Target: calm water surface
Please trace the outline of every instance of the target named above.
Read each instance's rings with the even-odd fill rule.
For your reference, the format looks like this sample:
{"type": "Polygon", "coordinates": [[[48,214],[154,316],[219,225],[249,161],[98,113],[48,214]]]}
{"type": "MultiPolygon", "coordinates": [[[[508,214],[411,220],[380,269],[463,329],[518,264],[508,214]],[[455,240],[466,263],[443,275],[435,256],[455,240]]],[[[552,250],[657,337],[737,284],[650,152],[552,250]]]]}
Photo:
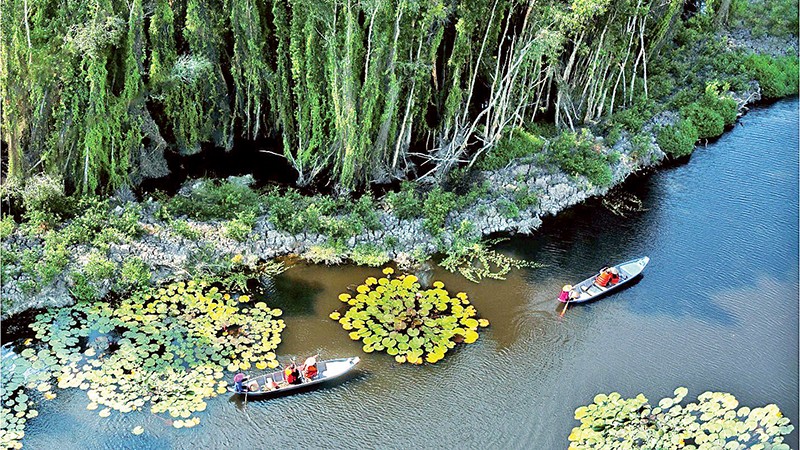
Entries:
{"type": "MultiPolygon", "coordinates": [[[[380,271],[353,267],[297,266],[278,278],[270,290],[273,305],[284,308],[287,325],[278,355],[300,357],[319,351],[326,357],[360,355],[363,361],[358,375],[329,388],[266,401],[250,401],[246,406],[226,396],[211,400],[198,428],[177,431],[150,413],[119,415],[104,420],[86,409],[87,399],[82,390],[60,391],[57,399],[40,407],[41,416],[29,422],[25,445],[33,449],[116,448],[276,448],[280,446],[318,448],[566,448],[574,408],[589,403],[596,393],[618,391],[627,397],[643,392],[652,402],[671,394],[676,386],[687,386],[692,399],[705,390],[728,391],[751,408],[774,402],[798,426],[798,100],[793,98],[750,112],[737,128],[706,148],[699,148],[687,163],[627,182],[624,189],[642,199],[646,211],[616,217],[595,201],[549,219],[535,236],[508,240],[500,246],[507,254],[548,264],[544,269],[514,271],[506,282],[486,281],[478,285],[437,269],[429,276],[443,280],[451,291],[466,290],[482,316],[493,324],[474,345],[463,347],[432,367],[396,366],[390,356],[364,353],[327,314],[340,305],[336,297],[346,287],[380,271]],[[604,264],[643,256],[652,258],[643,278],[636,285],[596,303],[572,307],[559,319],[555,296],[562,284],[583,279],[604,264]],[[134,437],[128,430],[144,423],[146,434],[134,437]]],[[[788,441],[797,448],[797,432],[788,441]]]]}

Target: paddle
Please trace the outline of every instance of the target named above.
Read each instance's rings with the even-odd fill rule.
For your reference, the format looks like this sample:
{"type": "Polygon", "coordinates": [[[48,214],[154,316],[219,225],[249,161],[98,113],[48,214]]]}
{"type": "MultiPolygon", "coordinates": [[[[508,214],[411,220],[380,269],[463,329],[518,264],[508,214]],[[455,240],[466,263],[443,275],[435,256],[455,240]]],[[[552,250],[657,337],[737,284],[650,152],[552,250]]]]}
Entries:
{"type": "Polygon", "coordinates": [[[560,318],[561,316],[562,318],[565,313],[571,300],[571,297],[569,297],[566,303],[564,308],[560,314],[560,318]]]}

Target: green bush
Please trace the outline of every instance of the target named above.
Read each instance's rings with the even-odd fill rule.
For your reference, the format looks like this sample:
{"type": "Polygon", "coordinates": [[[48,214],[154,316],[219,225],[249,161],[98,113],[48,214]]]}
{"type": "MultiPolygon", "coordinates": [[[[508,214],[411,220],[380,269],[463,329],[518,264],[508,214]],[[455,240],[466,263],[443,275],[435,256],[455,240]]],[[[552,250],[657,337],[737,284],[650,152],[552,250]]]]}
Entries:
{"type": "Polygon", "coordinates": [[[476,166],[482,170],[497,170],[504,167],[513,160],[519,158],[532,155],[542,150],[544,143],[544,139],[518,128],[506,133],[493,148],[484,154],[476,166]]]}
{"type": "Polygon", "coordinates": [[[611,116],[611,124],[618,124],[631,133],[636,133],[641,130],[645,122],[653,116],[653,111],[654,106],[652,101],[639,97],[634,104],[627,108],[617,111],[611,116]]]}
{"type": "Polygon", "coordinates": [[[88,255],[87,262],[83,268],[86,278],[90,281],[99,281],[111,278],[113,275],[116,268],[116,264],[108,259],[104,255],[96,251],[94,251],[88,255]]]}
{"type": "Polygon", "coordinates": [[[241,242],[246,240],[256,223],[256,214],[251,211],[241,211],[236,214],[236,217],[225,224],[223,228],[223,234],[227,237],[241,242]]]}
{"type": "Polygon", "coordinates": [[[349,258],[357,265],[364,265],[372,267],[379,267],[387,263],[390,259],[386,251],[379,247],[373,244],[358,244],[353,250],[349,258]]]}
{"type": "Polygon", "coordinates": [[[673,157],[679,157],[691,154],[694,150],[694,146],[699,136],[698,130],[693,124],[691,120],[683,118],[678,121],[675,125],[664,127],[659,130],[657,137],[657,141],[660,147],[664,152],[673,157]]]}
{"type": "Polygon", "coordinates": [[[531,192],[527,185],[523,185],[518,187],[514,192],[514,203],[518,206],[520,210],[524,210],[537,205],[539,200],[538,196],[535,192],[531,192]]]}
{"type": "Polygon", "coordinates": [[[118,289],[125,291],[134,290],[148,286],[151,277],[151,273],[148,266],[140,258],[132,257],[123,263],[118,283],[117,284],[118,289]]]}
{"type": "Polygon", "coordinates": [[[713,110],[705,107],[698,103],[693,103],[681,109],[680,112],[681,117],[691,120],[692,124],[697,128],[699,138],[709,138],[718,136],[723,133],[725,123],[723,118],[720,114],[713,110]]]}
{"type": "MultiPolygon", "coordinates": [[[[651,150],[651,144],[650,135],[643,132],[641,132],[634,135],[631,139],[631,144],[632,148],[631,155],[636,158],[641,158],[651,150]]],[[[619,155],[615,155],[618,160],[619,155]]]]}
{"type": "Polygon", "coordinates": [[[6,215],[0,222],[0,239],[4,240],[10,237],[13,233],[17,225],[12,216],[6,215]]]}
{"type": "Polygon", "coordinates": [[[168,211],[174,216],[185,215],[196,220],[229,220],[234,218],[237,213],[248,211],[259,211],[261,200],[259,194],[246,185],[228,181],[217,182],[210,180],[202,180],[200,185],[187,196],[177,195],[169,200],[166,205],[168,211]]]}
{"type": "Polygon", "coordinates": [[[401,183],[401,188],[399,192],[389,192],[385,195],[384,200],[396,217],[402,220],[417,218],[421,216],[421,202],[417,197],[415,192],[413,183],[405,181],[401,183]]]}
{"type": "Polygon", "coordinates": [[[736,101],[728,95],[722,93],[728,91],[729,85],[714,81],[707,84],[704,94],[700,100],[701,105],[705,107],[713,110],[719,114],[723,119],[725,125],[730,125],[734,124],[738,115],[738,106],[736,101]]]}
{"type": "Polygon", "coordinates": [[[513,202],[504,198],[499,200],[498,205],[498,211],[505,217],[509,219],[514,219],[519,217],[520,213],[519,207],[513,202]]]}
{"type": "Polygon", "coordinates": [[[382,228],[377,211],[377,207],[373,198],[369,193],[366,193],[353,203],[350,215],[351,222],[360,221],[365,229],[370,230],[377,230],[382,228]]]}
{"type": "Polygon", "coordinates": [[[90,301],[97,300],[99,296],[97,289],[93,283],[83,274],[79,272],[74,272],[70,275],[74,283],[70,288],[70,292],[77,300],[84,301],[90,301]]]}
{"type": "Polygon", "coordinates": [[[285,193],[281,194],[276,187],[269,191],[265,197],[269,214],[269,220],[279,229],[294,234],[301,232],[305,227],[303,211],[306,209],[306,203],[304,197],[297,191],[293,189],[287,189],[285,193]]]}
{"type": "Polygon", "coordinates": [[[67,247],[67,243],[60,234],[54,231],[49,231],[46,235],[44,241],[44,248],[42,260],[38,261],[36,265],[39,282],[43,285],[52,283],[55,279],[64,269],[68,263],[70,252],[67,247]]]}
{"type": "Polygon", "coordinates": [[[594,143],[593,137],[585,128],[579,137],[577,133],[565,131],[557,138],[551,142],[550,152],[555,162],[566,172],[570,174],[586,176],[592,184],[599,186],[609,186],[612,182],[612,174],[609,164],[609,156],[602,152],[602,148],[594,143]]]}
{"type": "Polygon", "coordinates": [[[21,192],[22,203],[25,210],[24,217],[30,222],[36,226],[52,227],[70,216],[72,211],[72,204],[69,198],[65,195],[63,179],[44,174],[39,174],[32,177],[27,180],[21,192]]]}
{"type": "Polygon", "coordinates": [[[200,231],[193,227],[188,221],[182,220],[174,220],[170,222],[170,227],[173,232],[178,235],[190,240],[195,240],[200,239],[201,235],[200,231]]]}
{"type": "Polygon", "coordinates": [[[614,124],[610,126],[604,139],[606,146],[612,147],[621,139],[622,135],[622,126],[618,124],[614,124]]]}
{"type": "Polygon", "coordinates": [[[456,196],[451,192],[445,192],[438,186],[430,191],[426,197],[423,206],[424,222],[424,226],[432,235],[437,236],[443,231],[447,216],[456,207],[456,196]]]}
{"type": "Polygon", "coordinates": [[[745,65],[752,77],[756,79],[761,87],[764,98],[777,98],[797,93],[798,91],[798,56],[793,56],[779,57],[777,58],[766,55],[753,54],[748,56],[745,61],[745,65]]]}
{"type": "Polygon", "coordinates": [[[491,184],[488,180],[482,181],[484,182],[474,184],[466,194],[457,196],[456,203],[457,201],[456,208],[463,209],[473,204],[480,199],[485,198],[489,195],[491,184]]]}

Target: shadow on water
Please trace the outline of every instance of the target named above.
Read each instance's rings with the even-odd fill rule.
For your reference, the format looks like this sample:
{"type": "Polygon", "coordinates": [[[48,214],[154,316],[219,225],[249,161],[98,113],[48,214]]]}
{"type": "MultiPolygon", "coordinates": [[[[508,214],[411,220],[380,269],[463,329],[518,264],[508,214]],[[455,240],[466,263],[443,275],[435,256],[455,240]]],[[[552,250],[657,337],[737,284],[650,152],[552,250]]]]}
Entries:
{"type": "Polygon", "coordinates": [[[323,284],[317,281],[313,281],[306,279],[288,278],[284,273],[274,278],[265,295],[262,300],[268,303],[271,307],[281,309],[286,316],[306,315],[310,315],[314,313],[316,300],[324,288],[323,284]]]}

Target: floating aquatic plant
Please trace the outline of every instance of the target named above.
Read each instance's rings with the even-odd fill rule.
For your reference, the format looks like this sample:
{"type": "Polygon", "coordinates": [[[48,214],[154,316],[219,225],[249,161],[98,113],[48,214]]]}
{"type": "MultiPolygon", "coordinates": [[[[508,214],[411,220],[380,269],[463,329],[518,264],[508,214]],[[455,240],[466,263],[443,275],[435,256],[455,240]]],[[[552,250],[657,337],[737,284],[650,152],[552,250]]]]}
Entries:
{"type": "Polygon", "coordinates": [[[457,271],[463,276],[472,282],[479,283],[481,279],[486,278],[505,280],[505,276],[513,269],[519,269],[524,267],[533,268],[541,268],[542,264],[512,258],[493,249],[491,247],[505,239],[494,239],[483,242],[478,242],[467,245],[456,245],[448,251],[447,256],[438,264],[447,270],[454,273],[457,271]]]}
{"type": "Polygon", "coordinates": [[[363,351],[370,353],[374,351],[384,351],[395,358],[398,363],[421,364],[425,362],[434,363],[442,359],[448,350],[460,342],[473,343],[478,339],[478,328],[488,326],[487,319],[478,319],[476,310],[463,292],[450,297],[442,282],[436,281],[431,289],[422,289],[415,275],[403,275],[392,277],[393,269],[387,267],[383,272],[386,276],[378,279],[370,277],[357,287],[355,297],[347,293],[340,294],[339,299],[350,307],[345,312],[335,311],[329,317],[339,322],[353,340],[363,341],[363,351]]]}
{"type": "MultiPolygon", "coordinates": [[[[47,398],[55,397],[50,380],[54,378],[58,388],[79,388],[86,391],[90,401],[87,410],[98,410],[101,417],[108,417],[115,411],[123,413],[143,409],[148,403],[152,412],[170,414],[176,428],[191,427],[200,422],[192,414],[206,409],[205,400],[227,391],[223,371],[247,370],[252,366],[273,368],[278,366],[274,350],[281,341],[280,335],[285,326],[279,309],[272,309],[263,302],[254,302],[248,295],[232,296],[201,280],[175,283],[131,296],[113,308],[107,303],[83,303],[38,315],[31,327],[44,345],[37,351],[30,347],[21,353],[19,365],[10,369],[3,367],[3,419],[8,414],[13,416],[1,439],[20,440],[25,421],[16,421],[16,412],[28,410],[28,396],[21,389],[27,369],[40,370],[27,386],[47,398]]],[[[140,435],[144,430],[137,426],[132,432],[140,435]]]]}
{"type": "Polygon", "coordinates": [[[31,348],[26,348],[21,355],[14,355],[4,359],[0,367],[0,422],[0,448],[20,448],[27,420],[34,418],[38,415],[38,411],[33,409],[35,392],[43,392],[46,398],[49,391],[49,384],[44,383],[51,378],[51,372],[46,368],[49,364],[57,362],[46,352],[41,351],[37,353],[31,348]],[[34,392],[26,393],[26,389],[34,392]]]}
{"type": "Polygon", "coordinates": [[[706,392],[700,395],[697,402],[680,405],[689,390],[680,386],[674,392],[674,396],[661,399],[656,407],[651,406],[645,396],[641,394],[634,398],[622,399],[619,393],[598,394],[590,405],[577,408],[574,417],[582,423],[573,429],[569,437],[570,449],[587,448],[646,448],[681,449],[790,449],[783,441],[783,437],[791,432],[794,428],[774,403],[760,408],[739,407],[739,403],[733,395],[720,392],[706,392]]]}

